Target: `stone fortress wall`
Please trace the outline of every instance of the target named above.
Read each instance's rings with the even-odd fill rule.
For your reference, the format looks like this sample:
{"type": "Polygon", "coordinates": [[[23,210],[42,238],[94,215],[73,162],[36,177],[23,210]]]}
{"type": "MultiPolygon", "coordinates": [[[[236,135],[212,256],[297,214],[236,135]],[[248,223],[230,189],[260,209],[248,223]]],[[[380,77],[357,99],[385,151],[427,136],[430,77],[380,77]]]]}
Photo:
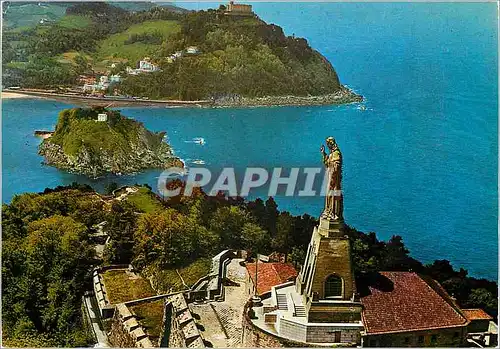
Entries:
{"type": "Polygon", "coordinates": [[[108,337],[111,344],[115,347],[123,347],[128,348],[135,347],[150,348],[154,346],[153,344],[142,327],[138,322],[136,317],[129,309],[126,304],[122,303],[117,305],[115,311],[112,321],[111,330],[108,337]]]}

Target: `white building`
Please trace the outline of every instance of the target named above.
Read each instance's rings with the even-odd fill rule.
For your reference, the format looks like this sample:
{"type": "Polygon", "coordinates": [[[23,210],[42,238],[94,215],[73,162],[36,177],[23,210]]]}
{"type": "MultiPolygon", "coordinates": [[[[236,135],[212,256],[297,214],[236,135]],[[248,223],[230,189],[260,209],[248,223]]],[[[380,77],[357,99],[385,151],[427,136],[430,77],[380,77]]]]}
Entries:
{"type": "Polygon", "coordinates": [[[119,83],[121,80],[121,76],[118,74],[114,74],[116,75],[111,75],[109,78],[109,82],[112,83],[119,83]]]}
{"type": "Polygon", "coordinates": [[[139,68],[135,69],[131,68],[132,67],[127,67],[126,70],[129,75],[137,75],[143,73],[155,72],[160,70],[158,66],[151,62],[149,57],[145,57],[143,60],[139,61],[139,68]]]}
{"type": "Polygon", "coordinates": [[[189,54],[196,54],[200,53],[199,48],[198,50],[197,46],[190,46],[186,48],[186,53],[189,54]]]}
{"type": "Polygon", "coordinates": [[[152,72],[157,71],[160,69],[156,65],[149,61],[149,59],[145,58],[145,59],[140,61],[139,64],[139,70],[143,71],[144,72],[152,72]]]}
{"type": "Polygon", "coordinates": [[[100,113],[99,112],[97,121],[100,122],[107,122],[107,114],[105,113],[100,113]]]}

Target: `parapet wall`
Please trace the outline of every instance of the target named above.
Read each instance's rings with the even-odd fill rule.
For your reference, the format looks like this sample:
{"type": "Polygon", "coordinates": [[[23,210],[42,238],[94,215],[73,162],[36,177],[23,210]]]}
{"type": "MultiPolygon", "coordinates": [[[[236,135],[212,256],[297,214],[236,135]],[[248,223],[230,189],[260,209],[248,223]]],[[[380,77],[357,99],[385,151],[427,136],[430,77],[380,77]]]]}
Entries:
{"type": "Polygon", "coordinates": [[[204,348],[205,346],[202,338],[190,311],[183,294],[177,294],[169,297],[170,311],[170,332],[169,336],[168,347],[173,347],[204,348]]]}
{"type": "Polygon", "coordinates": [[[111,344],[115,347],[129,348],[133,347],[152,348],[153,344],[142,327],[138,322],[135,316],[131,312],[125,304],[118,304],[114,315],[112,321],[111,331],[108,337],[111,344]]]}
{"type": "Polygon", "coordinates": [[[298,342],[279,337],[273,334],[264,331],[252,323],[251,319],[248,315],[248,310],[251,305],[251,301],[248,301],[245,305],[244,309],[243,320],[242,326],[243,330],[242,347],[314,347],[314,345],[298,342]]]}
{"type": "Polygon", "coordinates": [[[102,279],[102,273],[108,270],[115,269],[125,269],[129,267],[129,266],[125,264],[123,265],[114,265],[104,266],[97,268],[93,269],[93,288],[99,309],[100,314],[103,319],[109,318],[113,317],[115,306],[110,303],[107,294],[106,288],[102,279]]]}

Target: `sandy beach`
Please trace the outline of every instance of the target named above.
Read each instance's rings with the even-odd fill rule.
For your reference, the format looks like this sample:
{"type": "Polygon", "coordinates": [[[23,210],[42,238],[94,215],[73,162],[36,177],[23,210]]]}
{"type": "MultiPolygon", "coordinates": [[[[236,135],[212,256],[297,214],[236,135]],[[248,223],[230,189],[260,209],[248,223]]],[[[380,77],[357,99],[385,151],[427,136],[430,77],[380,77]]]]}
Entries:
{"type": "Polygon", "coordinates": [[[13,92],[3,92],[2,90],[1,95],[1,99],[8,99],[27,98],[36,98],[36,97],[24,94],[17,93],[13,92]]]}

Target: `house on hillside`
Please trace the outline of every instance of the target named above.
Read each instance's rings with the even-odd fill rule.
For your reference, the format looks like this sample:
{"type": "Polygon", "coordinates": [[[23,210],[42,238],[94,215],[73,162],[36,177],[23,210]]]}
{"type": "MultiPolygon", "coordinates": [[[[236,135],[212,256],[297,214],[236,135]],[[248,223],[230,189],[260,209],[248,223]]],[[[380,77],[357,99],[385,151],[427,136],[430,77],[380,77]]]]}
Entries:
{"type": "Polygon", "coordinates": [[[109,78],[109,80],[110,84],[117,83],[119,83],[121,80],[121,76],[118,74],[114,74],[116,75],[111,75],[109,78]]]}
{"type": "Polygon", "coordinates": [[[271,291],[272,287],[286,282],[295,280],[297,273],[296,269],[291,264],[276,262],[265,262],[257,261],[257,263],[247,263],[245,266],[247,270],[247,284],[248,288],[247,292],[249,296],[260,295],[271,291]],[[257,264],[257,270],[255,269],[257,264]],[[255,286],[257,283],[257,289],[255,286]]]}
{"type": "MultiPolygon", "coordinates": [[[[82,88],[83,92],[89,92],[93,94],[98,93],[102,93],[109,88],[109,86],[120,81],[120,76],[118,75],[113,75],[109,77],[106,75],[102,75],[101,77],[100,75],[98,82],[90,83],[85,83],[82,88]]],[[[91,82],[91,80],[88,81],[91,82]]]]}
{"type": "Polygon", "coordinates": [[[148,57],[144,57],[143,59],[139,61],[139,68],[135,69],[128,67],[126,68],[126,72],[130,75],[137,75],[143,73],[147,73],[159,71],[160,69],[158,66],[151,62],[151,59],[148,57]]]}
{"type": "Polygon", "coordinates": [[[78,82],[81,84],[87,84],[91,85],[96,83],[96,79],[94,76],[88,75],[80,75],[78,79],[78,82]]]}
{"type": "Polygon", "coordinates": [[[107,122],[108,118],[107,114],[105,113],[100,113],[99,112],[97,121],[100,122],[107,122]]]}
{"type": "Polygon", "coordinates": [[[192,55],[199,54],[200,52],[197,46],[190,46],[186,48],[186,54],[190,54],[192,55]]]}
{"type": "Polygon", "coordinates": [[[181,51],[176,51],[176,52],[172,54],[168,57],[167,56],[167,61],[168,63],[172,63],[179,58],[181,58],[183,56],[183,52],[181,51]]]}
{"type": "Polygon", "coordinates": [[[151,62],[149,57],[145,57],[144,59],[139,62],[139,70],[143,72],[151,72],[158,71],[159,69],[159,67],[151,62]]]}

